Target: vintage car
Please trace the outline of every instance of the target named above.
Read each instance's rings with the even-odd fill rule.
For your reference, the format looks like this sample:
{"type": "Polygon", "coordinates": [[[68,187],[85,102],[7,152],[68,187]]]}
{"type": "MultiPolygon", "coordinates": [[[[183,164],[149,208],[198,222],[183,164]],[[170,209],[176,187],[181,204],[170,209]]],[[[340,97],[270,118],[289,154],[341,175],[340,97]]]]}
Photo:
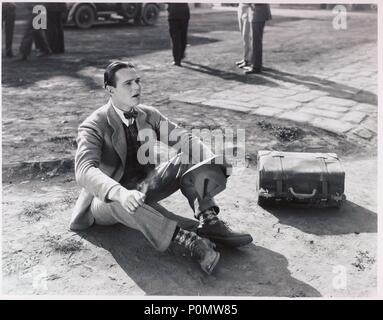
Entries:
{"type": "Polygon", "coordinates": [[[68,24],[73,24],[79,28],[84,29],[91,28],[97,21],[110,21],[125,22],[132,21],[137,24],[154,25],[157,21],[161,7],[159,4],[155,3],[83,3],[67,3],[68,12],[66,22],[68,24]]]}

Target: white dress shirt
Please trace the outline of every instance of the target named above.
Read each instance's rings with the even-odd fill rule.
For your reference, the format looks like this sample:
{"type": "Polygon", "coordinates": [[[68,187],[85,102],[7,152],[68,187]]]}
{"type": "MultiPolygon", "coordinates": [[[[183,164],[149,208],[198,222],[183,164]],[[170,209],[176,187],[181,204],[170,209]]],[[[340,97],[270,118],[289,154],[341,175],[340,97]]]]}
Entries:
{"type": "Polygon", "coordinates": [[[116,112],[122,121],[126,126],[129,126],[133,124],[135,120],[134,118],[128,119],[126,119],[124,115],[124,111],[123,111],[120,109],[114,106],[113,102],[111,100],[111,103],[116,112]]]}

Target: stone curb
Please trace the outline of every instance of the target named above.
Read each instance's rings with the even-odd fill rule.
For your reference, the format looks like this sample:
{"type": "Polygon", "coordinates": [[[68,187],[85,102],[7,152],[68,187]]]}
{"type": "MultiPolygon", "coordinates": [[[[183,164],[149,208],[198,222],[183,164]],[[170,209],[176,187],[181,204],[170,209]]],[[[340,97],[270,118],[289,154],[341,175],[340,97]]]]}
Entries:
{"type": "MultiPolygon", "coordinates": [[[[226,105],[222,106],[217,103],[210,104],[209,100],[197,101],[193,101],[189,99],[184,99],[175,97],[168,100],[172,101],[179,102],[195,105],[202,107],[206,107],[218,109],[222,109],[245,114],[254,115],[275,119],[283,120],[287,121],[292,122],[298,125],[303,125],[322,130],[337,135],[341,137],[345,137],[349,135],[354,132],[357,128],[358,124],[354,123],[355,127],[353,127],[351,123],[347,123],[349,126],[343,126],[340,128],[333,129],[325,124],[339,121],[340,120],[327,119],[323,123],[323,119],[319,117],[316,120],[314,116],[311,120],[307,119],[304,121],[296,121],[291,117],[285,116],[284,110],[279,110],[273,107],[259,107],[252,110],[243,106],[237,105],[233,102],[232,106],[230,105],[226,105]]],[[[377,134],[369,129],[370,133],[367,139],[364,135],[355,134],[360,138],[364,140],[371,140],[377,134]]]]}
{"type": "Polygon", "coordinates": [[[41,174],[46,174],[46,176],[51,177],[64,173],[72,171],[74,168],[74,158],[66,158],[62,159],[57,159],[37,161],[26,161],[4,164],[2,166],[3,182],[4,178],[8,179],[16,177],[22,177],[29,178],[38,176],[41,174]]]}
{"type": "MultiPolygon", "coordinates": [[[[310,122],[305,122],[307,121],[302,122],[293,120],[294,119],[279,117],[276,113],[275,115],[264,112],[258,113],[255,109],[251,111],[245,110],[244,108],[236,109],[232,109],[227,107],[221,107],[215,104],[213,105],[209,105],[204,102],[202,103],[192,103],[188,101],[184,101],[180,99],[170,99],[170,101],[180,102],[195,105],[202,107],[208,107],[218,109],[222,109],[249,115],[260,116],[267,118],[274,119],[291,122],[294,123],[298,125],[303,125],[311,127],[317,129],[323,130],[332,134],[335,134],[342,137],[344,137],[347,135],[345,133],[341,133],[327,129],[312,125],[310,122]]],[[[268,107],[261,107],[262,111],[268,107]]],[[[279,111],[283,112],[283,110],[279,111]]]]}

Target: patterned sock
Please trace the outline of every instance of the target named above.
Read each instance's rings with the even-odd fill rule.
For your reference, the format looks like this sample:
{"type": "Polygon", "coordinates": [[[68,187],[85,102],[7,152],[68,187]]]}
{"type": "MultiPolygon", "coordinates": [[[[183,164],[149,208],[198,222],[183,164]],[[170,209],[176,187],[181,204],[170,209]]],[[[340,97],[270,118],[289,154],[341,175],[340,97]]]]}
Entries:
{"type": "Polygon", "coordinates": [[[214,208],[210,208],[200,213],[199,217],[198,217],[200,222],[204,224],[213,224],[218,221],[219,221],[216,211],[215,212],[214,208]]]}
{"type": "Polygon", "coordinates": [[[185,230],[179,227],[177,227],[177,228],[174,235],[172,240],[177,243],[189,250],[191,250],[193,243],[197,240],[202,238],[197,235],[197,234],[191,231],[185,230]]]}

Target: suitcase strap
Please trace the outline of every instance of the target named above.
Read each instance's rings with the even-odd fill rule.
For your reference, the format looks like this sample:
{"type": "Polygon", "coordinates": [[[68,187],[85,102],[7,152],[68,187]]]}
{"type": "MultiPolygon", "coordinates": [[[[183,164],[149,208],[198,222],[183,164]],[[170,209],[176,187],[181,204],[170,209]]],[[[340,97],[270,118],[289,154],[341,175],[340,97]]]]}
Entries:
{"type": "MultiPolygon", "coordinates": [[[[322,170],[322,171],[320,179],[322,183],[322,192],[323,196],[328,196],[328,175],[329,175],[326,161],[326,157],[322,157],[318,156],[319,157],[315,157],[319,160],[319,165],[321,166],[322,170]]],[[[277,154],[272,156],[279,159],[280,173],[279,175],[279,172],[275,172],[274,180],[276,180],[276,188],[277,194],[282,194],[283,190],[283,171],[282,158],[284,158],[285,157],[281,154],[277,154]]]]}
{"type": "Polygon", "coordinates": [[[279,175],[279,172],[275,172],[274,179],[275,181],[276,179],[276,191],[278,195],[282,194],[283,190],[283,170],[282,159],[285,156],[278,154],[272,156],[279,159],[280,173],[279,175]]]}
{"type": "Polygon", "coordinates": [[[327,196],[328,194],[328,175],[329,175],[327,166],[326,159],[325,157],[317,157],[318,160],[320,160],[319,163],[322,169],[321,179],[322,183],[322,192],[324,196],[327,196]]]}

